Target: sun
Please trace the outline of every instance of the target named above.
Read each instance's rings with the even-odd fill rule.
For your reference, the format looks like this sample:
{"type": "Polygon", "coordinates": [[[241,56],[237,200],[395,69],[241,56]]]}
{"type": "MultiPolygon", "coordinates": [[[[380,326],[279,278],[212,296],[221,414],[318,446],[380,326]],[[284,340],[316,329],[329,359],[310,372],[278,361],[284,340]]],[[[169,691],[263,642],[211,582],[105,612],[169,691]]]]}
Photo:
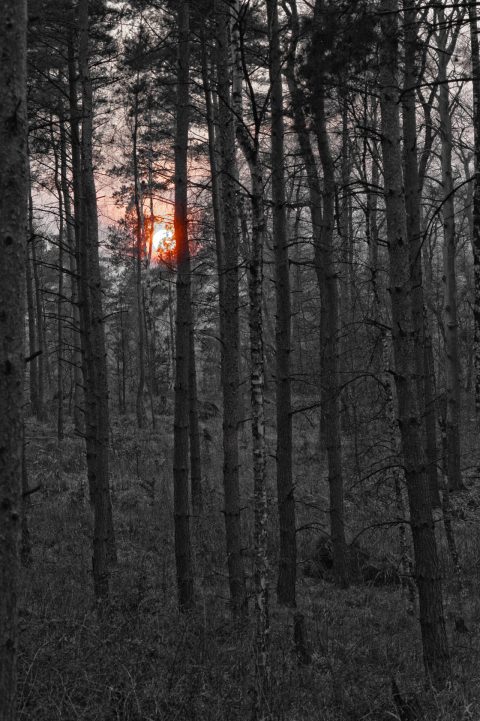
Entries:
{"type": "Polygon", "coordinates": [[[164,221],[154,222],[152,241],[152,248],[154,256],[159,260],[172,260],[175,252],[175,242],[173,224],[164,221]]]}

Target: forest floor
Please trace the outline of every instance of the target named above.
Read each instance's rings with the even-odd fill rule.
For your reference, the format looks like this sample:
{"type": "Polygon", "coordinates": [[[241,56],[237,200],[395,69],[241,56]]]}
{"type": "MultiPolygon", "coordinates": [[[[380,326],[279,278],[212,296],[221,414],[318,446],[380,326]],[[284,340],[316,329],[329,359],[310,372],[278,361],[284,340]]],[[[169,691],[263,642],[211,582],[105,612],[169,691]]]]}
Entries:
{"type": "MultiPolygon", "coordinates": [[[[71,436],[58,443],[52,426],[27,423],[27,456],[31,488],[41,483],[41,490],[31,496],[29,514],[33,562],[23,569],[19,600],[20,618],[18,720],[28,721],[233,721],[250,719],[253,694],[254,614],[240,627],[230,620],[224,554],[218,448],[204,443],[205,481],[205,515],[194,521],[198,604],[195,613],[180,615],[177,610],[173,533],[173,496],[169,456],[171,422],[159,418],[160,432],[132,433],[133,419],[116,420],[112,430],[112,479],[119,561],[111,576],[111,605],[99,621],[92,598],[91,559],[92,520],[88,503],[82,441],[71,436]]],[[[417,613],[410,614],[403,589],[393,586],[358,585],[342,591],[326,581],[298,575],[298,606],[305,618],[312,663],[301,665],[293,648],[292,614],[276,605],[274,570],[271,583],[271,655],[272,673],[271,718],[280,721],[385,721],[398,718],[391,691],[393,677],[404,696],[417,695],[426,721],[480,720],[480,521],[475,502],[454,522],[463,570],[461,581],[452,580],[441,530],[438,534],[445,564],[445,599],[452,664],[451,684],[440,694],[425,691],[417,613]]],[[[319,521],[325,491],[319,493],[309,476],[313,458],[303,439],[296,468],[303,506],[299,503],[299,538],[300,564],[309,558],[324,521],[319,521]]],[[[391,531],[382,532],[381,541],[368,537],[374,553],[383,557],[393,543],[391,531]]],[[[250,545],[252,530],[248,506],[244,532],[250,545]]],[[[275,564],[275,522],[272,518],[271,548],[273,569],[275,564]]],[[[252,555],[245,553],[248,576],[252,574],[252,555]]]]}

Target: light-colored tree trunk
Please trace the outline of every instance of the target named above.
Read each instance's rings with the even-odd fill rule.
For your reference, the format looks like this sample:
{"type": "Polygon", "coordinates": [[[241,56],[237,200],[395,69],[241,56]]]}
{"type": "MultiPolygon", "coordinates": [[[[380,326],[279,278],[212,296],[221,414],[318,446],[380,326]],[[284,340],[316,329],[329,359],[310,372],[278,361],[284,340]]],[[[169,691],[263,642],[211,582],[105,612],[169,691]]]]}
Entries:
{"type": "Polygon", "coordinates": [[[284,116],[282,78],[282,61],[280,43],[280,33],[277,0],[266,0],[269,37],[269,64],[271,119],[272,195],[273,211],[273,234],[275,265],[276,314],[276,412],[277,434],[276,461],[280,540],[279,559],[279,573],[277,583],[277,596],[280,603],[294,608],[296,604],[296,568],[297,560],[295,498],[292,470],[291,362],[291,311],[290,278],[284,168],[284,116]]]}
{"type": "Polygon", "coordinates": [[[22,469],[24,378],[25,360],[24,337],[25,305],[25,265],[28,219],[27,109],[26,104],[26,58],[27,4],[25,0],[5,0],[0,5],[0,55],[2,62],[0,77],[1,102],[0,107],[0,441],[0,611],[0,721],[13,721],[16,717],[17,605],[20,546],[22,491],[22,469]]]}
{"type": "MultiPolygon", "coordinates": [[[[270,684],[271,680],[270,653],[269,590],[268,527],[264,386],[263,308],[263,252],[265,241],[266,223],[264,201],[264,183],[260,153],[259,136],[261,125],[255,96],[251,96],[252,109],[255,120],[254,134],[248,132],[243,120],[242,81],[244,70],[241,59],[243,52],[240,28],[236,25],[233,32],[235,58],[233,88],[233,104],[236,120],[236,136],[249,168],[251,183],[250,193],[252,220],[250,253],[248,259],[250,354],[250,386],[252,417],[252,439],[254,498],[254,543],[255,563],[254,568],[256,625],[255,646],[255,719],[264,719],[269,705],[270,684]]],[[[235,17],[239,18],[239,2],[235,2],[235,17]]]]}
{"type": "Polygon", "coordinates": [[[382,0],[380,7],[382,34],[380,62],[381,128],[388,244],[390,288],[392,311],[392,330],[398,410],[415,558],[415,576],[419,594],[420,618],[425,668],[428,676],[436,686],[443,687],[448,678],[450,668],[444,617],[441,579],[438,561],[429,485],[425,470],[425,462],[419,429],[421,424],[416,398],[415,331],[412,316],[412,284],[407,236],[406,214],[400,143],[398,67],[398,0],[382,0]]]}
{"type": "Polygon", "coordinates": [[[195,603],[194,592],[194,577],[190,530],[189,473],[189,369],[191,322],[191,296],[187,193],[188,188],[187,163],[189,125],[189,90],[190,36],[189,16],[190,6],[188,0],[181,0],[178,9],[177,91],[175,153],[175,198],[174,221],[177,269],[175,395],[174,422],[174,498],[175,550],[179,607],[183,612],[192,609],[195,603]]]}

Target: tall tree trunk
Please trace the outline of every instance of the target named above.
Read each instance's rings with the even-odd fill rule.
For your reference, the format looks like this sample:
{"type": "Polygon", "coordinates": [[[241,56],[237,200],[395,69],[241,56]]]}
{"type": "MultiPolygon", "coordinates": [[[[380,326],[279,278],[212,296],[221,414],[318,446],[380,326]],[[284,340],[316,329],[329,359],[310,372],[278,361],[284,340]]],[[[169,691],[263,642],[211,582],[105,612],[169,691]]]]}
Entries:
{"type": "MultiPolygon", "coordinates": [[[[450,54],[447,44],[447,30],[444,23],[440,36],[440,43],[438,59],[439,71],[438,75],[439,87],[438,107],[440,122],[441,161],[443,199],[442,209],[444,240],[443,250],[444,272],[444,323],[445,345],[446,397],[447,404],[446,417],[448,480],[450,490],[458,490],[463,488],[461,469],[460,429],[461,422],[460,411],[460,368],[458,350],[458,330],[456,274],[455,270],[456,238],[453,173],[452,175],[452,132],[449,102],[449,87],[447,81],[447,67],[450,54]]],[[[444,20],[442,12],[440,16],[444,20]]]]}
{"type": "Polygon", "coordinates": [[[36,336],[38,349],[37,364],[37,386],[38,390],[37,417],[40,421],[45,419],[45,338],[43,326],[43,314],[41,296],[40,278],[38,270],[37,249],[37,236],[34,230],[33,213],[33,203],[30,179],[29,204],[29,241],[30,245],[32,262],[33,284],[36,336]]]}
{"type": "Polygon", "coordinates": [[[412,316],[412,284],[407,236],[406,215],[400,144],[398,68],[398,0],[382,0],[380,7],[381,13],[382,39],[380,61],[380,79],[382,148],[384,172],[384,187],[386,208],[391,302],[392,308],[392,330],[398,410],[415,558],[415,576],[419,594],[420,620],[426,673],[435,685],[442,687],[449,676],[449,658],[445,627],[440,571],[438,562],[430,493],[419,429],[421,425],[417,404],[415,349],[416,336],[412,316]]]}
{"type": "Polygon", "coordinates": [[[142,259],[145,253],[145,229],[142,194],[138,166],[137,148],[138,140],[138,89],[136,89],[134,104],[134,126],[132,136],[133,144],[132,148],[133,156],[134,186],[134,198],[136,214],[136,226],[135,230],[136,244],[135,271],[135,283],[137,307],[138,329],[138,378],[136,402],[137,425],[141,430],[146,424],[146,415],[144,401],[145,377],[145,331],[142,278],[142,259]]]}
{"type": "Polygon", "coordinates": [[[189,120],[189,75],[190,47],[189,0],[181,0],[178,9],[178,24],[179,32],[177,66],[177,92],[175,158],[175,200],[174,221],[177,265],[176,342],[175,402],[174,417],[174,492],[175,550],[179,607],[182,611],[194,608],[194,577],[190,530],[189,478],[189,369],[191,318],[190,256],[189,249],[187,199],[187,163],[189,120]]]}
{"type": "Polygon", "coordinates": [[[282,64],[277,0],[266,0],[269,38],[269,68],[270,86],[273,228],[275,265],[276,313],[276,410],[277,433],[276,462],[280,541],[279,558],[279,572],[277,584],[277,596],[280,603],[293,608],[296,604],[296,566],[297,560],[295,502],[292,472],[292,425],[291,402],[291,311],[290,278],[284,171],[284,132],[282,75],[281,70],[282,64]]]}
{"type": "Polygon", "coordinates": [[[17,641],[17,602],[20,553],[24,379],[25,356],[24,343],[25,297],[25,255],[27,238],[28,206],[27,121],[26,94],[26,56],[27,4],[25,0],[5,0],[0,5],[0,56],[2,60],[0,83],[2,101],[0,107],[0,405],[0,564],[0,721],[14,721],[15,715],[17,641]]]}
{"type": "Polygon", "coordinates": [[[428,468],[427,472],[429,480],[432,503],[435,507],[440,507],[441,503],[439,493],[437,472],[436,417],[427,408],[427,398],[430,404],[433,397],[432,374],[427,372],[426,361],[428,361],[426,345],[426,316],[423,287],[421,215],[421,195],[419,179],[417,155],[417,131],[415,86],[418,80],[416,54],[418,42],[416,13],[414,0],[404,0],[404,30],[405,44],[404,91],[402,95],[406,214],[412,284],[412,315],[415,333],[418,408],[422,421],[423,441],[425,445],[428,468]]]}
{"type": "Polygon", "coordinates": [[[64,393],[63,374],[63,351],[64,347],[63,318],[64,292],[64,207],[61,180],[61,156],[59,159],[59,151],[58,144],[55,139],[53,127],[53,118],[51,118],[51,138],[54,157],[54,180],[58,203],[59,230],[58,237],[58,284],[57,307],[57,387],[56,391],[57,397],[57,437],[58,441],[62,441],[64,434],[64,416],[63,397],[64,393]]]}
{"type": "Polygon", "coordinates": [[[240,491],[239,482],[239,388],[240,384],[239,365],[239,313],[238,258],[239,235],[236,193],[235,125],[230,90],[230,38],[231,0],[218,0],[217,18],[217,65],[219,108],[218,112],[219,126],[220,164],[223,214],[223,255],[220,259],[219,277],[224,279],[219,284],[220,322],[222,357],[223,417],[223,436],[224,464],[223,469],[227,557],[232,614],[237,616],[246,610],[246,592],[242,544],[240,491]]]}
{"type": "Polygon", "coordinates": [[[70,190],[67,172],[67,142],[65,124],[63,113],[63,107],[61,107],[60,130],[61,176],[61,185],[65,210],[66,236],[69,260],[71,311],[71,321],[72,327],[71,334],[74,390],[73,388],[73,417],[75,433],[84,436],[84,409],[82,363],[79,308],[78,301],[78,273],[76,261],[75,238],[75,220],[72,212],[70,190]]]}
{"type": "Polygon", "coordinates": [[[109,482],[109,429],[108,388],[99,251],[97,204],[93,164],[93,93],[89,65],[89,0],[79,0],[79,76],[82,93],[82,115],[80,201],[80,260],[79,264],[85,364],[84,368],[86,412],[87,465],[94,512],[93,564],[94,589],[98,602],[104,602],[109,596],[109,575],[108,562],[115,562],[116,556],[109,482]]]}
{"type": "Polygon", "coordinates": [[[475,406],[477,422],[480,422],[480,53],[478,35],[478,21],[476,4],[470,1],[468,5],[471,48],[471,60],[473,104],[474,158],[473,199],[473,227],[472,242],[474,266],[474,301],[473,305],[474,327],[474,350],[475,406]]]}
{"type": "MultiPolygon", "coordinates": [[[[324,405],[330,498],[330,520],[333,551],[334,571],[338,583],[344,587],[348,585],[348,575],[344,521],[344,500],[340,419],[339,352],[338,344],[339,324],[338,274],[335,266],[333,238],[335,215],[335,187],[334,166],[326,121],[324,80],[321,72],[316,75],[314,82],[312,107],[315,131],[324,178],[323,189],[323,216],[319,242],[315,247],[315,267],[318,278],[322,304],[325,315],[325,325],[324,346],[321,350],[323,358],[321,373],[322,404],[324,405]]],[[[318,0],[315,7],[315,16],[320,17],[322,2],[318,0]]]]}
{"type": "MultiPolygon", "coordinates": [[[[33,241],[32,237],[29,232],[29,236],[26,251],[26,288],[28,321],[29,357],[37,353],[37,344],[34,301],[32,271],[32,264],[30,248],[33,241]]],[[[39,413],[38,402],[39,402],[38,387],[38,356],[35,355],[29,363],[29,385],[31,413],[38,417],[39,413]]]]}
{"type": "MultiPolygon", "coordinates": [[[[263,174],[259,154],[259,135],[261,127],[255,97],[251,97],[252,109],[255,120],[255,129],[253,135],[247,131],[243,117],[242,83],[243,69],[241,60],[243,51],[240,26],[236,23],[233,30],[235,59],[233,86],[233,103],[236,120],[236,136],[249,167],[251,182],[251,207],[252,219],[251,248],[248,260],[250,355],[250,384],[252,419],[252,440],[254,495],[254,543],[255,563],[254,567],[256,624],[255,645],[255,674],[254,719],[264,719],[268,709],[271,677],[270,658],[268,523],[264,390],[264,347],[263,324],[263,255],[266,227],[263,174]]],[[[238,0],[235,1],[235,18],[240,17],[238,0]]]]}
{"type": "Polygon", "coordinates": [[[202,513],[203,505],[202,472],[198,413],[198,401],[195,346],[195,326],[192,307],[191,314],[191,322],[189,338],[189,426],[191,493],[192,507],[194,514],[198,515],[202,513]]]}

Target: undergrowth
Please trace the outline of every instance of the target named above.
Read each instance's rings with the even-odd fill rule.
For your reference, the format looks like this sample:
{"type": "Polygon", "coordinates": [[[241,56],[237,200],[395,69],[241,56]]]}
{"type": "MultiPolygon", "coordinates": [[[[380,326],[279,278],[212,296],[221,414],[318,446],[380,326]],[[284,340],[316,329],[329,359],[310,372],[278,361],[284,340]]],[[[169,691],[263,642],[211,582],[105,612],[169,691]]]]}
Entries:
{"type": "MultiPolygon", "coordinates": [[[[118,422],[113,432],[111,469],[119,563],[111,575],[111,603],[99,618],[92,596],[91,561],[91,513],[88,502],[82,442],[70,436],[58,444],[51,429],[29,426],[27,449],[31,487],[41,484],[41,490],[32,495],[28,514],[32,544],[32,563],[24,568],[19,603],[20,615],[18,721],[164,721],[245,721],[251,718],[255,658],[253,609],[243,624],[230,620],[223,540],[219,454],[215,446],[205,449],[205,515],[193,521],[197,584],[197,608],[193,614],[177,613],[173,532],[173,497],[167,460],[172,437],[163,432],[132,435],[131,424],[118,422]]],[[[480,718],[480,633],[479,542],[472,530],[477,526],[476,504],[466,504],[467,511],[456,510],[455,526],[464,572],[461,583],[451,578],[441,527],[438,533],[444,562],[446,610],[452,661],[451,683],[440,694],[425,689],[417,613],[411,614],[400,587],[353,586],[345,592],[324,581],[304,577],[301,569],[325,523],[325,488],[311,478],[324,472],[305,440],[296,466],[300,490],[298,606],[304,616],[311,663],[302,666],[293,649],[292,613],[275,605],[275,577],[271,578],[271,718],[280,721],[383,721],[398,719],[391,691],[393,677],[404,695],[417,695],[426,721],[461,721],[480,718]]],[[[378,556],[395,556],[395,531],[377,528],[362,537],[378,556]]],[[[360,508],[353,490],[347,503],[358,505],[354,535],[377,516],[360,508]]],[[[275,566],[275,521],[272,517],[271,538],[272,570],[275,566]]],[[[245,525],[246,539],[253,537],[247,503],[245,525]]],[[[247,548],[245,556],[251,591],[252,560],[247,548]]],[[[244,464],[248,467],[248,448],[243,448],[244,464]]]]}

